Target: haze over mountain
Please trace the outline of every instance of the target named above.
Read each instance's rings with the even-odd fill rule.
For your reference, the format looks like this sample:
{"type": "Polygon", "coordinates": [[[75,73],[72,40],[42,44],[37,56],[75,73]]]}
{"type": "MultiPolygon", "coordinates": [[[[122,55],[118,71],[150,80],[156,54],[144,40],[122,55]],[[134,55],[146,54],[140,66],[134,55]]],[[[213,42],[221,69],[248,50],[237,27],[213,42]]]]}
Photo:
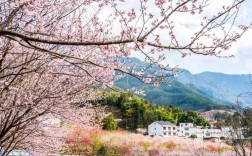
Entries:
{"type": "MultiPolygon", "coordinates": [[[[242,93],[251,92],[252,90],[252,86],[250,83],[250,79],[249,75],[232,75],[220,73],[210,72],[205,72],[198,74],[192,74],[188,71],[187,70],[183,70],[183,74],[182,72],[177,78],[178,81],[184,84],[189,86],[192,85],[210,97],[213,98],[220,100],[228,101],[233,103],[237,101],[237,96],[242,93]]],[[[251,105],[252,103],[251,99],[247,98],[240,98],[240,100],[245,103],[243,104],[251,105]]]]}
{"type": "MultiPolygon", "coordinates": [[[[198,74],[193,74],[188,71],[184,69],[180,69],[181,73],[177,76],[170,86],[162,85],[158,87],[154,87],[151,85],[147,85],[142,83],[135,78],[129,76],[121,79],[115,82],[115,85],[125,90],[126,90],[132,87],[140,88],[144,87],[146,95],[143,98],[150,100],[157,104],[173,104],[177,106],[181,107],[185,109],[202,109],[207,106],[211,106],[217,108],[219,104],[224,105],[228,105],[235,104],[237,100],[237,96],[242,93],[252,91],[252,87],[250,83],[249,75],[230,75],[221,73],[209,72],[205,72],[198,74]]],[[[246,98],[243,97],[238,99],[242,102],[246,105],[252,105],[252,98],[246,98]]],[[[135,63],[139,66],[143,66],[145,63],[140,61],[136,58],[132,58],[131,63],[135,63]]]]}

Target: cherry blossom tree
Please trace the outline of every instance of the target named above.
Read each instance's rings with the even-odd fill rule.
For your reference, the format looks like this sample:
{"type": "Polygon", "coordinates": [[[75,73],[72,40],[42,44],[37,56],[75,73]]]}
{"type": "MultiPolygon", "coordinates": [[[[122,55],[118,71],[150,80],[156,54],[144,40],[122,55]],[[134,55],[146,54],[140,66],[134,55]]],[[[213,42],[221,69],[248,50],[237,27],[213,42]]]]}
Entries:
{"type": "MultiPolygon", "coordinates": [[[[50,114],[64,118],[68,116],[80,121],[73,112],[73,104],[80,101],[93,100],[95,96],[95,93],[90,86],[95,87],[94,83],[85,77],[80,76],[82,73],[74,73],[79,76],[66,75],[68,72],[75,69],[68,69],[57,60],[51,59],[51,57],[46,54],[39,55],[39,54],[26,51],[17,52],[14,56],[14,58],[9,58],[8,54],[13,52],[9,50],[3,59],[3,63],[1,67],[1,89],[0,126],[0,148],[8,152],[15,148],[28,148],[29,145],[36,146],[32,143],[36,135],[41,135],[41,125],[39,123],[45,119],[41,118],[45,115],[50,114]]],[[[90,120],[86,116],[93,116],[86,114],[84,119],[90,120]]],[[[79,111],[74,112],[78,113],[79,111]]]]}
{"type": "Polygon", "coordinates": [[[170,83],[170,78],[178,73],[176,67],[162,64],[166,52],[179,52],[183,58],[192,53],[202,55],[208,55],[222,57],[221,52],[229,49],[233,42],[237,41],[250,26],[241,25],[236,23],[240,7],[245,0],[232,0],[213,14],[205,13],[209,5],[217,1],[211,0],[138,0],[135,6],[123,0],[62,0],[58,1],[52,0],[0,0],[0,7],[0,94],[0,150],[6,151],[5,156],[11,150],[19,148],[31,148],[32,131],[37,132],[39,117],[49,114],[65,115],[71,104],[97,99],[96,91],[102,87],[112,87],[113,81],[127,74],[135,77],[145,83],[156,85],[170,83]],[[186,39],[181,38],[179,27],[180,23],[175,22],[178,15],[197,19],[195,26],[190,32],[190,37],[186,39]],[[121,60],[126,60],[132,54],[138,54],[144,57],[148,65],[139,69],[135,65],[121,60]]]}
{"type": "Polygon", "coordinates": [[[95,81],[108,85],[111,79],[102,78],[108,75],[114,75],[114,71],[138,77],[142,81],[149,83],[167,82],[166,78],[177,73],[168,66],[162,65],[159,62],[165,59],[163,54],[154,59],[151,54],[161,52],[167,50],[176,50],[180,52],[183,57],[190,53],[218,56],[224,50],[228,50],[232,42],[237,41],[249,26],[240,25],[241,30],[236,30],[237,26],[235,20],[239,12],[239,9],[244,0],[233,0],[213,15],[203,14],[208,5],[216,1],[206,0],[157,0],[153,1],[143,0],[139,0],[137,6],[123,7],[128,4],[123,0],[107,0],[103,1],[91,0],[85,0],[57,1],[22,0],[18,1],[1,1],[1,27],[0,31],[1,41],[6,40],[10,40],[15,49],[22,48],[39,51],[41,53],[45,53],[59,59],[63,59],[70,64],[77,67],[84,72],[95,81]],[[187,42],[180,41],[177,35],[176,19],[177,15],[183,15],[188,18],[188,15],[202,18],[199,22],[195,31],[187,42]],[[146,61],[150,63],[150,67],[145,67],[137,72],[134,67],[126,68],[123,65],[118,59],[123,56],[130,56],[131,53],[138,53],[142,53],[146,57],[146,61]],[[153,74],[143,77],[143,73],[154,65],[166,72],[153,72],[153,74]]]}

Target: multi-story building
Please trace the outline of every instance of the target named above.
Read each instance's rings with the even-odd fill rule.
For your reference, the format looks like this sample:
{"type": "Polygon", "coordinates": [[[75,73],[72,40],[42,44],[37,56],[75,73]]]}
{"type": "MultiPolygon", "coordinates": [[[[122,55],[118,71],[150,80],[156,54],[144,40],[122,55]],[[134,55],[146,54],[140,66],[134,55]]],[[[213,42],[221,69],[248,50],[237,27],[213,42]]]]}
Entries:
{"type": "Polygon", "coordinates": [[[172,136],[177,136],[177,126],[171,123],[172,122],[162,121],[156,121],[154,122],[148,126],[148,135],[151,136],[161,136],[165,137],[172,136]]]}
{"type": "Polygon", "coordinates": [[[181,136],[188,137],[195,134],[196,133],[195,130],[196,130],[193,124],[191,123],[180,123],[179,126],[179,132],[178,136],[181,136]]]}
{"type": "Polygon", "coordinates": [[[244,135],[243,134],[243,128],[239,128],[235,129],[231,127],[222,127],[221,130],[223,134],[226,138],[233,139],[245,139],[244,135]]]}
{"type": "Polygon", "coordinates": [[[241,127],[237,132],[239,132],[237,134],[233,133],[232,129],[228,127],[224,127],[221,129],[202,129],[202,127],[200,126],[196,126],[192,123],[180,123],[178,127],[170,122],[162,121],[156,121],[154,122],[148,126],[148,135],[151,136],[162,136],[164,137],[173,136],[188,137],[195,136],[198,138],[206,139],[211,138],[229,137],[236,138],[241,138],[243,139],[241,127]]]}
{"type": "Polygon", "coordinates": [[[221,136],[225,136],[221,129],[201,129],[203,128],[199,126],[195,126],[191,123],[180,123],[179,127],[179,131],[178,136],[184,137],[197,136],[197,138],[220,138],[221,136]]]}
{"type": "Polygon", "coordinates": [[[203,138],[219,138],[223,136],[224,137],[225,136],[221,130],[222,129],[203,129],[203,138]]]}

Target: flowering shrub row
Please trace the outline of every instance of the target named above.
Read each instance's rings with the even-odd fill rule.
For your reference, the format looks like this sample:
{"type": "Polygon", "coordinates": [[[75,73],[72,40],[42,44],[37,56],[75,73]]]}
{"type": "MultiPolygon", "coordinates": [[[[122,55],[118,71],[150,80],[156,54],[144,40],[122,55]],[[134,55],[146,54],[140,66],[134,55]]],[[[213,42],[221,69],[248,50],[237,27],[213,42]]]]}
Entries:
{"type": "Polygon", "coordinates": [[[174,137],[162,138],[164,137],[156,137],[152,138],[148,136],[144,136],[140,134],[136,134],[123,131],[115,131],[111,132],[102,130],[98,128],[75,128],[68,136],[65,142],[64,149],[64,154],[85,155],[113,156],[115,155],[122,156],[141,155],[145,156],[150,156],[183,155],[219,155],[225,156],[226,155],[231,156],[235,154],[231,147],[221,142],[205,141],[197,139],[174,137]]]}

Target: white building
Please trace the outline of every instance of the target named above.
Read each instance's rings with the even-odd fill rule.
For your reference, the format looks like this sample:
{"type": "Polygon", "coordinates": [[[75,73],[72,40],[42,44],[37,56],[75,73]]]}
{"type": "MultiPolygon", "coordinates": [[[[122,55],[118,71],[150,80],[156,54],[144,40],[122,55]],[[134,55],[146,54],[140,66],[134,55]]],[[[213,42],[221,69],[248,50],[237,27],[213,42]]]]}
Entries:
{"type": "Polygon", "coordinates": [[[242,128],[238,128],[235,130],[231,127],[222,127],[221,132],[222,130],[223,134],[226,138],[233,139],[245,139],[245,137],[244,137],[242,128]]]}
{"type": "Polygon", "coordinates": [[[191,123],[180,123],[179,127],[179,131],[178,136],[184,137],[197,136],[197,138],[219,138],[223,136],[223,137],[225,136],[222,130],[220,129],[201,129],[203,128],[199,126],[195,126],[191,123]]]}
{"type": "MultiPolygon", "coordinates": [[[[22,150],[14,150],[10,152],[8,156],[32,156],[28,151],[22,150]]],[[[0,150],[0,154],[4,154],[2,152],[4,151],[1,152],[0,150]]]]}
{"type": "Polygon", "coordinates": [[[212,119],[210,115],[206,114],[204,114],[200,115],[208,121],[210,121],[212,119]]]}
{"type": "Polygon", "coordinates": [[[217,138],[224,137],[225,136],[223,132],[222,133],[221,129],[203,129],[203,138],[217,138]]]}
{"type": "Polygon", "coordinates": [[[148,135],[151,136],[161,136],[165,137],[172,136],[177,136],[177,126],[171,123],[172,122],[162,121],[156,121],[154,122],[148,126],[148,135]]]}
{"type": "Polygon", "coordinates": [[[178,136],[185,137],[190,137],[192,135],[196,135],[197,131],[197,127],[193,127],[195,126],[191,123],[180,123],[179,126],[179,131],[178,136]]]}
{"type": "Polygon", "coordinates": [[[162,121],[156,121],[154,122],[148,126],[148,135],[151,136],[162,136],[164,137],[173,136],[188,137],[195,136],[198,138],[204,139],[217,138],[225,137],[226,138],[239,138],[244,139],[243,135],[242,134],[242,128],[238,129],[237,133],[233,133],[236,131],[232,131],[232,129],[228,127],[224,127],[221,129],[202,129],[202,127],[200,126],[196,126],[192,123],[180,123],[178,127],[170,122],[162,121]]]}

